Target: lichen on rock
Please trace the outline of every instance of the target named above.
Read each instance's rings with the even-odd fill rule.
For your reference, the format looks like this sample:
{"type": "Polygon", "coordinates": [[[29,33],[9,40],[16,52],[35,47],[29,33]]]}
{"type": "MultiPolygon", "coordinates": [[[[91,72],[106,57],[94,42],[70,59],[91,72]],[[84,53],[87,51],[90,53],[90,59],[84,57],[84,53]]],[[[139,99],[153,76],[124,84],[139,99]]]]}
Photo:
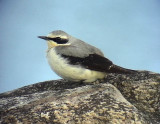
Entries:
{"type": "Polygon", "coordinates": [[[0,123],[5,124],[11,123],[15,124],[20,123],[31,123],[44,124],[48,123],[63,124],[107,124],[105,123],[114,124],[118,123],[135,124],[149,124],[153,123],[156,124],[160,123],[160,117],[159,119],[160,111],[160,74],[151,73],[151,72],[144,71],[133,75],[115,74],[108,74],[103,82],[98,84],[89,84],[70,82],[63,80],[47,81],[23,87],[16,90],[0,94],[0,123]]]}

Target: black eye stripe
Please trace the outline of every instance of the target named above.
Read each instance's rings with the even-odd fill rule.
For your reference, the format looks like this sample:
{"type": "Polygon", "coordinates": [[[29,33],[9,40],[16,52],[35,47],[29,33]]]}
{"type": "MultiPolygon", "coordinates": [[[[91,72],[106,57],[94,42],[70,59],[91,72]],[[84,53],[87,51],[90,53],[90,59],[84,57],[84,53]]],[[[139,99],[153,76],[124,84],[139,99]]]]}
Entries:
{"type": "Polygon", "coordinates": [[[49,38],[48,36],[48,40],[51,40],[59,44],[64,44],[68,42],[68,39],[63,39],[59,37],[53,38],[49,38]]]}

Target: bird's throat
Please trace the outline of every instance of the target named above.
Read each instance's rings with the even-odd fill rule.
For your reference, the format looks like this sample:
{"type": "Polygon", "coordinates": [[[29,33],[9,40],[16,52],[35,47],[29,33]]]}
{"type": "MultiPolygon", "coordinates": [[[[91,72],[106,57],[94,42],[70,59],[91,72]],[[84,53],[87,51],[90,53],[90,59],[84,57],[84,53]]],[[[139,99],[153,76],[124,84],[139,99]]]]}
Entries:
{"type": "Polygon", "coordinates": [[[48,47],[49,49],[55,47],[59,45],[55,42],[51,41],[47,41],[48,47]]]}

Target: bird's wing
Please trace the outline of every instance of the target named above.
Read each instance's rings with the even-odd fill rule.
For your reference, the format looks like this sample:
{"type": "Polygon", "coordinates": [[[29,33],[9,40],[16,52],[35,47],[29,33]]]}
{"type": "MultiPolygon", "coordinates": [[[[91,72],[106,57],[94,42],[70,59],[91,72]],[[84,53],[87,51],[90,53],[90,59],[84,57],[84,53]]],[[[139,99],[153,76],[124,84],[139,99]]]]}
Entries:
{"type": "Polygon", "coordinates": [[[103,54],[100,50],[93,46],[91,48],[91,45],[85,44],[82,41],[81,44],[71,45],[73,46],[64,46],[56,47],[56,53],[60,55],[67,59],[70,64],[76,65],[80,65],[87,69],[109,73],[124,73],[128,74],[131,73],[135,73],[135,71],[133,70],[123,68],[113,64],[109,59],[105,58],[103,54]],[[78,45],[82,46],[80,47],[78,47],[78,45]]]}
{"type": "Polygon", "coordinates": [[[84,58],[70,56],[62,54],[61,55],[61,56],[67,59],[70,64],[75,65],[80,65],[87,69],[88,69],[96,71],[104,72],[108,73],[112,73],[127,74],[133,74],[138,72],[135,70],[134,70],[123,68],[119,66],[113,64],[112,61],[111,61],[108,59],[104,57],[97,54],[91,54],[88,56],[84,58]]]}
{"type": "Polygon", "coordinates": [[[109,70],[112,64],[113,66],[113,63],[111,61],[104,57],[96,54],[91,54],[88,56],[84,58],[70,56],[62,54],[60,55],[65,58],[69,61],[70,64],[75,65],[80,65],[87,69],[88,69],[96,71],[107,72],[107,70],[109,70]]]}

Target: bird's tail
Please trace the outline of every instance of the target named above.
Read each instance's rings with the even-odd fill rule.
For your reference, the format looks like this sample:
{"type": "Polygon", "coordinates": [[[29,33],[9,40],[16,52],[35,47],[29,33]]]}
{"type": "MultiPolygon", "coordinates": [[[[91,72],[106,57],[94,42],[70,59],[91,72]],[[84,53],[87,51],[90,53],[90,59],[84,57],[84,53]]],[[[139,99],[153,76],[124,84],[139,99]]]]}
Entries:
{"type": "Polygon", "coordinates": [[[133,74],[138,72],[135,70],[127,69],[113,64],[113,65],[110,66],[109,71],[110,73],[114,73],[127,74],[133,74]]]}

